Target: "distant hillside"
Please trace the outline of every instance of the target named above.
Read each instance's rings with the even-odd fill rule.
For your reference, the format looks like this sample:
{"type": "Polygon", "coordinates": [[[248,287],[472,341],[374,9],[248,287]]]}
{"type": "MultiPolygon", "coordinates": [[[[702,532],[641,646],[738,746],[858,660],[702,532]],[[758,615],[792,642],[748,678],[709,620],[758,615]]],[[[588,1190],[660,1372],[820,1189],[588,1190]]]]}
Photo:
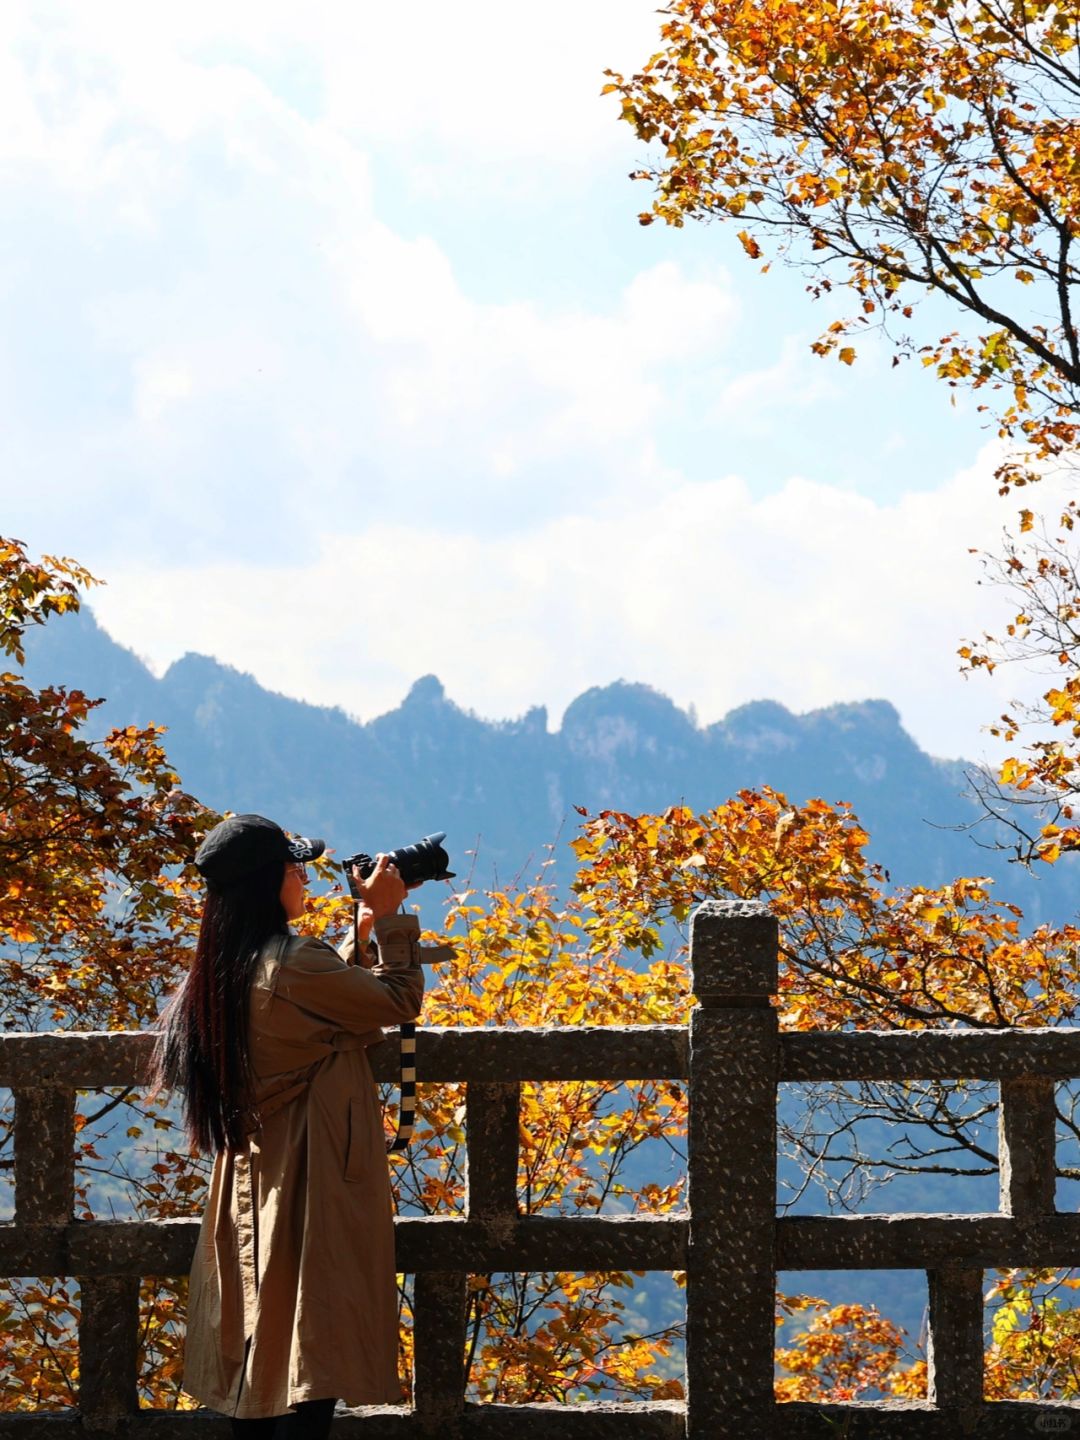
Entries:
{"type": "MultiPolygon", "coordinates": [[[[265,690],[251,677],[208,657],[188,653],[158,680],[134,654],[115,643],[87,611],[54,620],[30,636],[26,673],[34,683],[63,683],[109,699],[99,724],[159,722],[168,727],[167,749],[187,788],[215,807],[269,813],[292,829],[323,835],[340,850],[388,848],[445,828],[460,872],[470,863],[463,852],[477,847],[477,881],[532,873],[548,843],[571,838],[577,825],[573,805],[655,811],[679,800],[704,809],[744,788],[770,784],[798,802],[813,796],[850,801],[873,837],[872,852],[899,882],[934,884],[959,873],[995,875],[999,894],[1023,904],[1031,920],[1069,918],[1075,911],[1073,871],[1061,866],[1036,880],[953,828],[971,822],[979,813],[965,793],[964,765],[930,758],[904,732],[895,708],[884,699],[837,705],[798,716],[767,699],[744,705],[713,725],[699,728],[666,697],[644,685],[620,683],[587,691],[569,705],[558,732],[548,733],[546,711],[538,706],[517,720],[486,721],[454,705],[434,675],[418,679],[398,709],[363,724],[340,711],[306,704],[265,690]]],[[[557,871],[567,876],[572,858],[561,844],[557,871]]]]}

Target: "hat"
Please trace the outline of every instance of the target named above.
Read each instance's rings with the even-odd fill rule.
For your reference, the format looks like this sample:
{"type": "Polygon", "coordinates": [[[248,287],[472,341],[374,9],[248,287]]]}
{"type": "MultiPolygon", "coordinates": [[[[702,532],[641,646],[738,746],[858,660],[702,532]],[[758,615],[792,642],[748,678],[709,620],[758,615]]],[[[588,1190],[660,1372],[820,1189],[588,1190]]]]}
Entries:
{"type": "Polygon", "coordinates": [[[195,854],[194,863],[205,878],[218,884],[229,884],[274,861],[301,863],[321,856],[325,849],[325,841],[298,836],[290,840],[283,829],[274,822],[256,814],[243,814],[227,818],[214,827],[204,839],[195,854]]]}

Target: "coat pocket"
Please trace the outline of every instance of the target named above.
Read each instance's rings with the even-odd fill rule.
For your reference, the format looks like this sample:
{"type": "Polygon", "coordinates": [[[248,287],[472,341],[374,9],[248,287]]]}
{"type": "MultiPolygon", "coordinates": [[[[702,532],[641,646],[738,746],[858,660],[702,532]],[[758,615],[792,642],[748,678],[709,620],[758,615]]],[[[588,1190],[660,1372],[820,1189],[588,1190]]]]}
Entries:
{"type": "Polygon", "coordinates": [[[371,1107],[363,1097],[354,1096],[349,1099],[349,1131],[344,1172],[344,1178],[349,1181],[361,1181],[369,1178],[372,1172],[372,1122],[371,1107]]]}

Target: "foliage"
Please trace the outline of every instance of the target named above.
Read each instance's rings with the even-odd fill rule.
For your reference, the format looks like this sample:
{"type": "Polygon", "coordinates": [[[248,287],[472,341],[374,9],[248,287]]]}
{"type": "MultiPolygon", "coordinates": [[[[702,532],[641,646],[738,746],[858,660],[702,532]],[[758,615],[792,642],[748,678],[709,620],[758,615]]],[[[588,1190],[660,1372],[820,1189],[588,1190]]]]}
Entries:
{"type": "Polygon", "coordinates": [[[641,221],[734,218],[747,256],[777,255],[808,268],[814,297],[832,297],[834,285],[851,293],[854,313],[834,318],[813,348],[850,365],[856,357],[852,338],[876,325],[895,342],[896,358],[918,352],[946,383],[989,394],[1001,436],[1022,439],[1029,453],[1005,462],[1001,481],[1021,484],[1038,474],[1033,465],[1067,453],[1076,443],[1080,356],[1070,294],[1078,276],[1073,247],[1080,210],[1076,105],[1080,90],[1077,6],[1042,0],[839,0],[671,0],[659,49],[629,80],[614,72],[606,90],[622,96],[622,116],[642,140],[663,146],[663,160],[635,173],[656,185],[657,196],[641,221]],[[968,327],[917,344],[902,329],[925,294],[940,296],[968,327]]]}
{"type": "MultiPolygon", "coordinates": [[[[177,985],[186,965],[186,945],[197,915],[194,876],[184,868],[194,848],[196,832],[215,818],[181,789],[165,758],[159,726],[115,728],[95,743],[82,733],[99,702],[65,687],[30,688],[16,669],[0,672],[0,1019],[5,1029],[137,1029],[153,1018],[163,995],[177,985]]],[[[79,1312],[79,1290],[66,1280],[46,1279],[0,1284],[5,1408],[20,1409],[74,1404],[79,1362],[71,1334],[79,1312]]],[[[35,563],[18,540],[0,538],[0,644],[8,660],[21,667],[26,629],[79,606],[81,589],[97,582],[77,562],[46,556],[35,563]]],[[[152,1130],[171,1128],[150,1099],[128,1091],[75,1118],[76,1203],[88,1217],[88,1177],[103,1165],[97,1129],[123,1099],[152,1130]]],[[[159,1214],[160,1176],[153,1175],[136,1201],[146,1216],[159,1214]]],[[[0,1169],[11,1171],[11,1121],[0,1122],[0,1169]]]]}
{"type": "Polygon", "coordinates": [[[875,1308],[858,1305],[828,1306],[827,1301],[803,1295],[779,1297],[778,1327],[800,1312],[815,1312],[791,1345],[777,1349],[777,1365],[783,1373],[774,1386],[780,1401],[848,1401],[885,1392],[909,1398],[926,1398],[926,1363],[919,1359],[899,1369],[899,1361],[904,1352],[904,1332],[879,1314],[875,1308]]]}
{"type": "Polygon", "coordinates": [[[996,781],[983,787],[984,804],[1012,830],[1014,857],[1026,865],[1036,861],[1052,864],[1063,854],[1080,849],[1080,826],[1075,823],[1076,800],[1080,787],[1080,579],[1072,539],[1077,517],[1076,502],[1068,501],[1062,509],[1057,527],[1051,528],[1027,509],[1020,512],[1020,538],[1007,537],[1002,555],[982,557],[988,581],[1011,594],[1018,608],[1001,638],[984,634],[980,641],[964,644],[959,653],[967,669],[993,671],[1000,663],[1053,672],[1054,682],[1038,702],[1031,705],[1013,704],[990,731],[1009,743],[1024,735],[1024,750],[1002,762],[996,781]]]}
{"type": "MultiPolygon", "coordinates": [[[[646,1024],[685,1021],[690,1003],[684,967],[663,961],[644,974],[625,965],[615,953],[582,948],[580,916],[573,909],[555,910],[551,888],[541,880],[514,895],[462,893],[451,900],[442,937],[456,948],[456,961],[439,968],[437,982],[425,1002],[425,1023],[436,1025],[646,1024]]],[[[470,1280],[468,1321],[470,1380],[476,1397],[501,1401],[558,1400],[600,1394],[659,1399],[681,1395],[680,1381],[662,1367],[682,1327],[668,1325],[646,1335],[625,1322],[626,1295],[635,1282],[628,1272],[555,1274],[477,1275],[470,1280]]],[[[680,1142],[685,1132],[685,1092],[672,1081],[590,1082],[554,1085],[525,1082],[520,1087],[519,1204],[523,1213],[663,1212],[681,1205],[685,1182],[680,1172],[668,1183],[626,1184],[624,1174],[630,1157],[650,1140],[663,1143],[682,1162],[680,1142]]],[[[464,1112],[453,1087],[439,1087],[423,1095],[422,1128],[407,1154],[396,1158],[399,1204],[422,1213],[464,1209],[464,1183],[460,1165],[464,1112]]]]}
{"type": "Polygon", "coordinates": [[[574,844],[580,867],[576,889],[589,914],[584,927],[593,945],[656,953],[664,919],[683,921],[701,900],[734,896],[767,901],[781,929],[779,993],[780,1023],[786,1028],[908,1028],[945,1023],[985,1027],[1044,1024],[1073,1016],[1077,1002],[1077,928],[1044,926],[1023,937],[1018,907],[991,899],[986,881],[962,877],[934,890],[914,886],[888,891],[883,871],[865,856],[867,837],[846,805],[832,806],[818,799],[798,808],[768,788],[744,792],[701,816],[677,806],[656,817],[607,812],[589,819],[574,844]]]}
{"type": "MultiPolygon", "coordinates": [[[[858,336],[877,327],[894,346],[894,361],[916,354],[949,386],[970,388],[1011,447],[997,472],[1003,492],[1056,470],[1072,478],[1079,433],[1080,347],[1073,308],[1078,276],[1074,249],[1080,221],[1077,102],[1080,95],[1080,12],[1074,0],[982,0],[974,6],[954,0],[671,0],[657,52],[630,78],[608,71],[625,120],[642,140],[662,146],[662,158],[635,174],[657,188],[642,223],[733,218],[750,259],[778,256],[810,273],[809,293],[831,306],[841,293],[849,300],[812,347],[851,365],[858,336]],[[942,335],[933,311],[917,340],[907,330],[921,299],[931,296],[964,327],[942,335]]],[[[1013,705],[991,730],[1011,743],[1023,734],[1026,748],[1004,762],[995,780],[973,777],[989,811],[1012,830],[1015,859],[1050,863],[1080,845],[1080,827],[1073,823],[1080,752],[1080,682],[1076,652],[1080,596],[1074,547],[1077,502],[1066,500],[1052,526],[1025,508],[1000,557],[984,557],[991,579],[1010,588],[1020,602],[1005,635],[965,644],[959,652],[968,670],[1037,660],[1055,671],[1055,681],[1036,706],[1013,705]]]]}
{"type": "Polygon", "coordinates": [[[0,1282],[0,1375],[4,1379],[0,1411],[64,1409],[72,1405],[77,1392],[78,1370],[77,1352],[71,1337],[79,1316],[78,1291],[70,1282],[50,1277],[28,1282],[0,1282]]]}
{"type": "MultiPolygon", "coordinates": [[[[179,789],[178,776],[168,767],[157,726],[115,728],[98,744],[80,734],[97,704],[79,691],[52,686],[35,692],[14,670],[0,673],[0,871],[0,1020],[7,1029],[33,1028],[45,1019],[77,1025],[91,1020],[110,1029],[137,1026],[154,1015],[162,992],[182,974],[182,953],[167,940],[192,895],[175,873],[191,856],[196,825],[206,821],[207,811],[179,789]]],[[[78,586],[94,583],[86,571],[70,560],[29,561],[20,541],[0,539],[0,646],[17,664],[23,660],[22,636],[29,625],[78,606],[78,586]]]]}
{"type": "Polygon", "coordinates": [[[1000,1271],[986,1298],[994,1304],[986,1388],[987,1399],[1006,1399],[1074,1401],[1080,1396],[1080,1311],[1065,1302],[1063,1291],[1080,1288],[1080,1281],[1071,1273],[1029,1269],[1000,1271]]]}

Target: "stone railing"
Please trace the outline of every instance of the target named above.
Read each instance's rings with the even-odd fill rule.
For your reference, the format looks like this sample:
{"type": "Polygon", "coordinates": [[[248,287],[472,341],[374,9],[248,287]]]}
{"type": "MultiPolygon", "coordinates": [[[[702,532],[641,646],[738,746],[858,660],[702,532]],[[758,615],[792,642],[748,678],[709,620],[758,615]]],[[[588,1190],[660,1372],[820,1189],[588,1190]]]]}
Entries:
{"type": "MultiPolygon", "coordinates": [[[[1080,1406],[983,1402],[983,1270],[1000,1266],[1066,1267],[1080,1260],[1080,1217],[1055,1213],[1054,1082],[1080,1075],[1080,1032],[1065,1030],[779,1034],[773,1001],[777,971],[777,925],[761,906],[709,902],[692,919],[691,958],[695,1006],[689,1027],[421,1031],[418,1053],[420,1083],[465,1081],[469,1196],[465,1215],[398,1220],[397,1268],[414,1276],[414,1407],[352,1411],[335,1419],[335,1435],[410,1440],[424,1436],[570,1440],[768,1440],[772,1437],[1013,1437],[1080,1430],[1080,1406]],[[776,1099],[780,1081],[934,1079],[992,1079],[1000,1082],[1000,1211],[994,1214],[776,1218],[776,1099]],[[463,1400],[467,1275],[540,1269],[687,1271],[686,1401],[650,1403],[504,1406],[463,1400]],[[683,1078],[689,1088],[688,1213],[659,1217],[546,1218],[518,1213],[518,1087],[521,1080],[640,1079],[683,1078]],[[818,1406],[774,1403],[774,1291],[778,1269],[923,1269],[929,1281],[930,1391],[927,1401],[818,1406]]],[[[132,1084],[142,1075],[151,1037],[145,1034],[0,1034],[0,1081],[15,1097],[15,1219],[0,1226],[0,1275],[76,1277],[81,1290],[79,1411],[0,1414],[0,1440],[58,1440],[78,1428],[166,1440],[226,1440],[228,1420],[207,1413],[139,1410],[136,1373],[139,1277],[187,1274],[199,1221],[119,1222],[72,1220],[74,1090],[132,1084]]],[[[392,1079],[393,1055],[381,1060],[382,1078],[392,1079]]]]}

